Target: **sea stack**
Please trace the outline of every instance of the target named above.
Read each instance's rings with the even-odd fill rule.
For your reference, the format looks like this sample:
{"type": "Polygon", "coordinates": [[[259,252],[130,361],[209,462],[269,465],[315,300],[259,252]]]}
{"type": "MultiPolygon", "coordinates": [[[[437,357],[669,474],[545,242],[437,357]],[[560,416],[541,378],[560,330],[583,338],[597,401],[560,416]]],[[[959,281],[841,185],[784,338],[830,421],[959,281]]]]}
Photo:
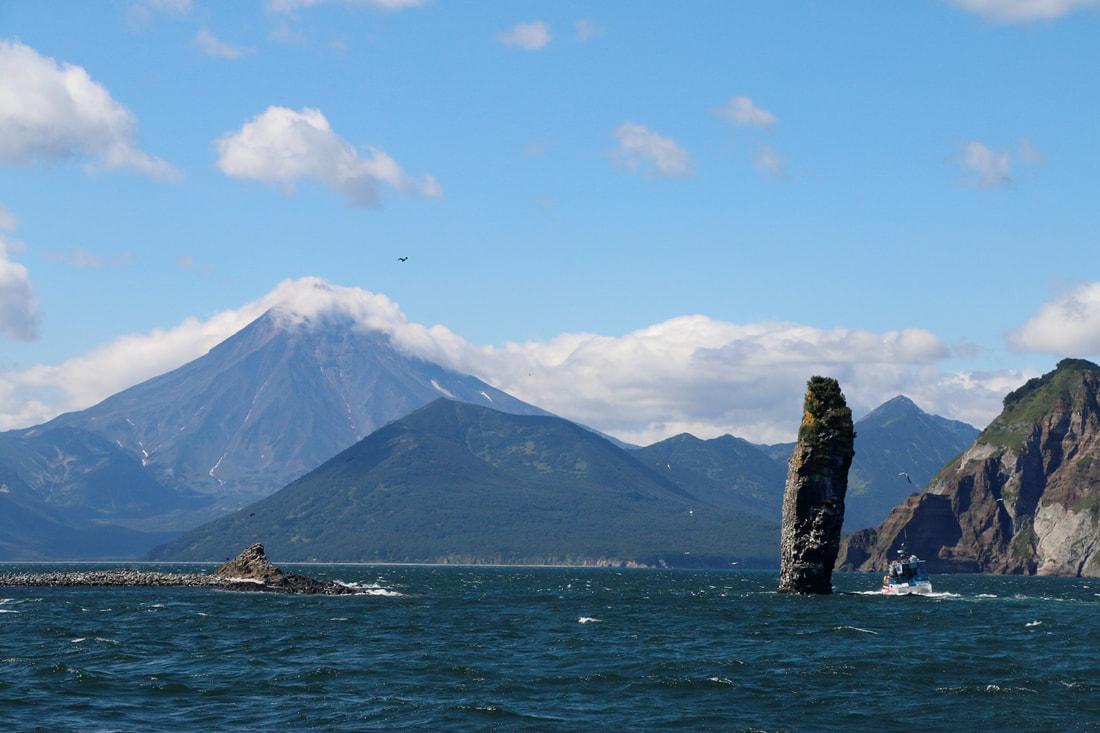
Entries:
{"type": "Polygon", "coordinates": [[[854,431],[852,417],[838,382],[831,378],[815,376],[809,380],[804,403],[804,411],[797,442],[789,459],[782,511],[779,592],[830,594],[832,589],[831,576],[839,549],[849,468],[854,455],[854,431]]]}

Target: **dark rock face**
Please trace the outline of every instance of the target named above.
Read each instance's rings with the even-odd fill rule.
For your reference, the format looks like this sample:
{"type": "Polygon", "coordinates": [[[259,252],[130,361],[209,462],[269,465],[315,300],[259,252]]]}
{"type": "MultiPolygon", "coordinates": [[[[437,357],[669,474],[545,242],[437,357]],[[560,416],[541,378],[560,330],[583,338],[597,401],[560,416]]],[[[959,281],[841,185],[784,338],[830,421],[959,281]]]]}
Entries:
{"type": "Polygon", "coordinates": [[[235,589],[247,591],[249,584],[256,590],[261,590],[301,594],[341,595],[354,593],[353,589],[330,582],[322,582],[300,575],[286,572],[269,562],[262,544],[257,543],[248,547],[238,556],[220,566],[213,576],[223,581],[234,584],[235,589]]]}
{"type": "Polygon", "coordinates": [[[970,448],[939,471],[924,494],[907,497],[876,529],[853,533],[846,540],[837,565],[842,570],[881,571],[902,545],[926,560],[930,572],[972,572],[1100,577],[1100,459],[1100,367],[1088,361],[1065,359],[1052,372],[1032,380],[1005,398],[1003,412],[985,429],[970,448]]]}
{"type": "Polygon", "coordinates": [[[788,462],[788,473],[783,500],[779,592],[831,594],[831,576],[839,548],[848,475],[854,454],[854,428],[850,411],[836,379],[815,376],[810,379],[804,403],[804,413],[797,442],[788,462]]]}

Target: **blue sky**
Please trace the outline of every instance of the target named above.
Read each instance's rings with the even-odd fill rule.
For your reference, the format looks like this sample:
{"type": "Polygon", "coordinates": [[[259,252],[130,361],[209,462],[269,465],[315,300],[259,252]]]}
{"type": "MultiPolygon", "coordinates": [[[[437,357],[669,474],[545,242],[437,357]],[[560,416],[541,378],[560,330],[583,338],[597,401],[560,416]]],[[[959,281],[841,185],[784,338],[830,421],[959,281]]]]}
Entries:
{"type": "Polygon", "coordinates": [[[0,339],[0,368],[13,373],[79,356],[124,334],[144,333],[254,302],[284,279],[310,275],[388,295],[413,323],[442,324],[474,345],[549,341],[563,333],[589,332],[615,337],[679,316],[698,314],[727,323],[788,322],[818,329],[927,330],[947,349],[931,361],[939,372],[1028,374],[1049,368],[1059,354],[1095,355],[1100,314],[1057,339],[1005,337],[1026,323],[1047,334],[1042,308],[1071,314],[1100,279],[1098,190],[1100,15],[1090,2],[1066,0],[960,0],[956,2],[510,2],[471,4],[434,0],[386,10],[381,2],[306,2],[286,13],[268,2],[146,2],[56,3],[9,0],[0,4],[0,39],[27,47],[40,57],[80,67],[135,119],[134,147],[177,171],[165,181],[134,165],[95,171],[96,151],[31,149],[22,161],[0,155],[0,208],[17,219],[7,257],[26,269],[41,316],[34,338],[0,339]],[[263,172],[226,175],[216,143],[272,107],[319,110],[335,135],[366,158],[365,145],[384,151],[404,172],[406,184],[376,183],[377,205],[351,203],[339,184],[300,179],[292,192],[257,179],[263,172]],[[626,125],[640,126],[643,147],[662,144],[680,158],[662,171],[645,152],[623,150],[616,135],[626,125]],[[735,96],[748,99],[757,117],[737,122],[719,112],[735,96]],[[437,181],[442,196],[424,196],[426,175],[437,181]]]}

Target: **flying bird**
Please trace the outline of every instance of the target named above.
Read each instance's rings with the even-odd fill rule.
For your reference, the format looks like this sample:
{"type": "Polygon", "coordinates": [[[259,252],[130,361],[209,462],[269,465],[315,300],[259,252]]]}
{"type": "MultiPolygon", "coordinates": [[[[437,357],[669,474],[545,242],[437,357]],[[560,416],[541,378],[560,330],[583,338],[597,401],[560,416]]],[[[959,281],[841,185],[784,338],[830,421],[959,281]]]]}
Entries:
{"type": "Polygon", "coordinates": [[[913,482],[908,473],[904,472],[900,472],[896,475],[900,476],[904,476],[910,485],[916,486],[917,485],[913,482]]]}
{"type": "Polygon", "coordinates": [[[398,257],[397,260],[401,262],[405,262],[409,259],[408,256],[401,256],[403,257],[398,257]]]}

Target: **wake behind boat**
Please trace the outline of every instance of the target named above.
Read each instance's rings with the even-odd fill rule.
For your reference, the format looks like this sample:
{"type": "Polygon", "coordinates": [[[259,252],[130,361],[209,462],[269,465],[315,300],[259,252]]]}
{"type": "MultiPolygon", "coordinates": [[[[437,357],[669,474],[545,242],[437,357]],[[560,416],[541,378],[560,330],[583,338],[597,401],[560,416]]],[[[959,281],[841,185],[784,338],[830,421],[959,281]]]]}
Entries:
{"type": "Polygon", "coordinates": [[[887,574],[883,576],[883,584],[880,592],[885,595],[909,595],[914,594],[925,595],[932,593],[932,586],[925,567],[925,562],[915,555],[910,555],[907,559],[903,557],[903,550],[898,550],[899,558],[890,564],[887,574]]]}

